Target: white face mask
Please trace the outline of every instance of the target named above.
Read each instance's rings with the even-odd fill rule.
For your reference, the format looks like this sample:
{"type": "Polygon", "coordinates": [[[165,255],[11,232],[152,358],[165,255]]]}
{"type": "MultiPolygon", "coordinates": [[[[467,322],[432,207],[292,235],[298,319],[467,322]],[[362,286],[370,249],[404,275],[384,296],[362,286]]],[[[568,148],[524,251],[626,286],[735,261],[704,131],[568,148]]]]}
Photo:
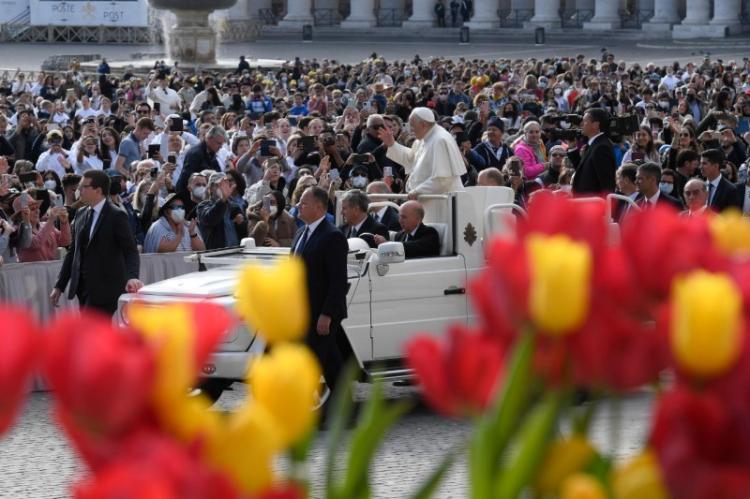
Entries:
{"type": "Polygon", "coordinates": [[[662,182],[659,185],[659,187],[660,191],[665,194],[671,194],[673,190],[674,186],[672,183],[668,183],[662,182]]]}
{"type": "Polygon", "coordinates": [[[206,191],[206,187],[204,186],[197,186],[192,189],[193,196],[199,199],[203,199],[206,191]]]}
{"type": "Polygon", "coordinates": [[[668,101],[659,101],[659,103],[660,107],[665,108],[669,108],[670,102],[668,101]]]}
{"type": "Polygon", "coordinates": [[[353,187],[361,188],[366,186],[367,184],[367,178],[363,176],[354,176],[356,177],[352,177],[352,182],[351,182],[353,187]]]}
{"type": "Polygon", "coordinates": [[[271,217],[274,217],[278,212],[278,207],[274,205],[271,205],[269,208],[269,213],[271,217]]]}
{"type": "Polygon", "coordinates": [[[557,95],[561,95],[562,93],[562,88],[555,88],[554,90],[554,94],[557,95]]]}
{"type": "Polygon", "coordinates": [[[55,181],[50,179],[44,182],[44,185],[45,189],[50,190],[55,190],[57,186],[55,181]]]}
{"type": "Polygon", "coordinates": [[[182,223],[185,219],[185,212],[184,208],[174,208],[176,209],[172,209],[171,216],[172,220],[177,223],[182,223]]]}

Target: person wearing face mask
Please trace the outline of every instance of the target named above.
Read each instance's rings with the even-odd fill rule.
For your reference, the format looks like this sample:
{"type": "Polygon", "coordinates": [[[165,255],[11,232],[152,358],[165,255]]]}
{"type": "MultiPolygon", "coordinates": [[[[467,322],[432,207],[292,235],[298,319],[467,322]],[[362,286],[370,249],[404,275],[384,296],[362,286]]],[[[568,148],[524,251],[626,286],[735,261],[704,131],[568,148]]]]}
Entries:
{"type": "Polygon", "coordinates": [[[60,179],[56,172],[50,170],[46,172],[43,176],[44,180],[44,188],[57,194],[62,194],[61,183],[60,179]]]}
{"type": "MultiPolygon", "coordinates": [[[[63,207],[54,207],[49,209],[48,217],[46,221],[42,223],[40,209],[41,201],[33,200],[27,204],[30,210],[30,221],[32,237],[30,247],[18,249],[18,260],[23,263],[27,262],[48,261],[56,259],[57,255],[57,248],[68,246],[71,242],[71,232],[67,210],[63,207]],[[55,228],[55,221],[59,223],[60,229],[55,228]]],[[[15,211],[21,210],[22,204],[21,195],[13,201],[13,207],[15,211]]]]}
{"type": "Polygon", "coordinates": [[[263,200],[250,207],[247,212],[249,235],[255,239],[256,246],[277,247],[290,247],[297,229],[294,218],[285,210],[286,202],[282,193],[278,191],[271,191],[263,200]]]}
{"type": "Polygon", "coordinates": [[[189,182],[190,199],[184,202],[186,213],[186,218],[189,222],[197,217],[197,205],[201,203],[206,197],[208,178],[200,172],[198,172],[191,175],[189,182]]]}
{"type": "MultiPolygon", "coordinates": [[[[638,167],[635,180],[636,187],[639,193],[635,201],[642,209],[652,209],[658,204],[670,206],[677,210],[682,210],[682,204],[679,200],[664,192],[662,185],[662,177],[661,167],[655,163],[647,162],[638,167]]],[[[672,187],[674,180],[674,172],[671,173],[672,187]]]]}
{"type": "Polygon", "coordinates": [[[269,158],[264,161],[262,166],[264,171],[262,179],[248,187],[244,194],[244,198],[249,205],[253,205],[260,201],[273,190],[283,191],[286,181],[281,175],[281,164],[276,158],[269,158]]]}
{"type": "Polygon", "coordinates": [[[347,184],[351,186],[351,188],[357,189],[364,190],[369,182],[368,171],[367,167],[364,165],[358,164],[354,165],[348,173],[348,177],[347,184]]]}
{"type": "Polygon", "coordinates": [[[557,84],[553,89],[554,100],[557,105],[559,112],[566,113],[570,112],[570,106],[568,100],[564,95],[563,87],[557,84]]]}
{"type": "Polygon", "coordinates": [[[182,200],[173,192],[166,199],[159,211],[159,219],[151,225],[146,236],[144,244],[144,253],[162,253],[184,251],[201,251],[206,249],[203,241],[197,230],[197,219],[186,224],[186,216],[185,207],[182,200]]]}

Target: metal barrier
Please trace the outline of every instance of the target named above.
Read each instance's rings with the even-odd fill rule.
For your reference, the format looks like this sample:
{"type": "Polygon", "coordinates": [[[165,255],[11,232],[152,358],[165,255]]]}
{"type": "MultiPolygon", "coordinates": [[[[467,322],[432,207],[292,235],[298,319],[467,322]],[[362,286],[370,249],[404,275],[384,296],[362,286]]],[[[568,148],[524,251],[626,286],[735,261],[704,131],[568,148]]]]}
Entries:
{"type": "Polygon", "coordinates": [[[338,9],[328,8],[322,9],[313,9],[312,14],[313,12],[314,26],[332,26],[339,25],[341,21],[341,17],[339,13],[338,9]]]}
{"type": "MultiPolygon", "coordinates": [[[[53,315],[55,310],[51,305],[48,297],[56,282],[59,271],[62,264],[61,260],[27,263],[14,263],[3,265],[0,269],[0,302],[11,302],[24,305],[35,311],[38,317],[42,320],[53,315]]],[[[181,252],[164,254],[146,254],[140,255],[140,279],[146,284],[161,281],[169,278],[198,270],[198,264],[186,262],[184,257],[192,253],[181,252]]],[[[60,301],[61,308],[70,307],[76,304],[75,300],[69,301],[63,297],[60,301]]]]}
{"type": "Polygon", "coordinates": [[[499,203],[497,204],[493,204],[487,207],[484,214],[485,220],[485,235],[491,235],[496,232],[492,230],[494,225],[494,220],[493,214],[500,210],[506,210],[506,214],[517,214],[523,218],[528,218],[528,213],[521,207],[514,203],[499,203]]]}
{"type": "Polygon", "coordinates": [[[631,11],[620,9],[619,13],[621,20],[621,28],[626,29],[641,29],[643,24],[651,18],[654,14],[654,10],[644,9],[635,9],[631,11]]]}
{"type": "Polygon", "coordinates": [[[258,18],[263,24],[268,25],[276,25],[279,19],[272,8],[267,8],[265,9],[258,9],[258,18]]]}
{"type": "Polygon", "coordinates": [[[389,8],[384,9],[382,8],[376,10],[376,22],[378,27],[397,27],[401,26],[406,16],[405,11],[401,9],[389,8]]]}
{"type": "Polygon", "coordinates": [[[522,28],[524,22],[530,21],[534,14],[534,9],[498,9],[497,13],[501,27],[506,28],[522,28]]]}
{"type": "Polygon", "coordinates": [[[593,18],[595,11],[592,9],[572,9],[568,10],[560,8],[559,13],[561,20],[561,28],[582,28],[584,23],[589,21],[593,18]]]}

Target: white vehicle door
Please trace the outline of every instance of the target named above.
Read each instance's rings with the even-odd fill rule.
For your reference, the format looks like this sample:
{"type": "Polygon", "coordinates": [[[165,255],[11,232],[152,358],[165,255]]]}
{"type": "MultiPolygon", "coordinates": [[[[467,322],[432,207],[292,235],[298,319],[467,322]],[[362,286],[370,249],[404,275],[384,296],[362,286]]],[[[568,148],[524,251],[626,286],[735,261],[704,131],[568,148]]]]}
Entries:
{"type": "Polygon", "coordinates": [[[463,255],[426,258],[410,259],[400,263],[388,265],[387,270],[382,276],[384,266],[371,265],[370,270],[372,331],[374,360],[402,358],[405,343],[417,333],[426,333],[436,336],[443,336],[450,323],[467,323],[466,267],[463,255]]]}

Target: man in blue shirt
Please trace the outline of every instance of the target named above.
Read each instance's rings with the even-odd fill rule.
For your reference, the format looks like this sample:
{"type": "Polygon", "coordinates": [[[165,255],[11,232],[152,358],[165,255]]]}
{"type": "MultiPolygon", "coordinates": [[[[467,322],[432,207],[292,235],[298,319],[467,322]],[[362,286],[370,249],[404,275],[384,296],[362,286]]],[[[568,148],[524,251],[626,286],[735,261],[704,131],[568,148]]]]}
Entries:
{"type": "Polygon", "coordinates": [[[264,95],[261,85],[257,84],[252,87],[252,94],[247,103],[246,108],[249,112],[259,114],[273,111],[273,106],[272,102],[268,97],[264,95]]]}

